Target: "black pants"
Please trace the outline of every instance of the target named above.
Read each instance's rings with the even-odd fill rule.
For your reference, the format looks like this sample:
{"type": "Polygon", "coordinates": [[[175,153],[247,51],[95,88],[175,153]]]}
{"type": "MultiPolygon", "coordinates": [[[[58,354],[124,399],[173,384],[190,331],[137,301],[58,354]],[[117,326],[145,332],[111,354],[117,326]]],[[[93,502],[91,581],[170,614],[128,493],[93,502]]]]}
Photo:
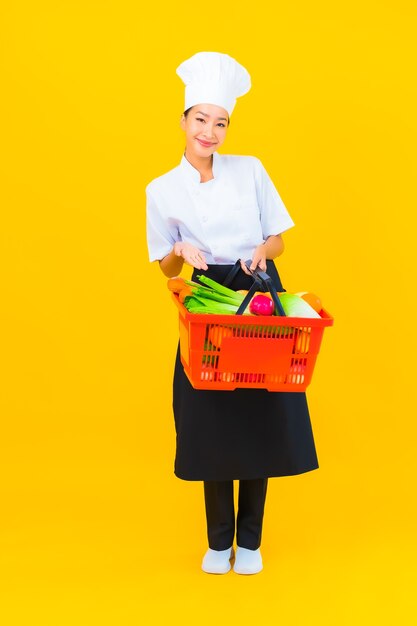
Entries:
{"type": "MultiPolygon", "coordinates": [[[[235,533],[235,519],[233,485],[233,481],[204,481],[204,491],[206,510],[208,539],[209,547],[214,550],[226,550],[232,546],[235,533]]],[[[239,486],[238,507],[236,537],[238,546],[252,550],[256,550],[261,545],[262,526],[268,479],[255,479],[253,480],[239,480],[239,486]]]]}

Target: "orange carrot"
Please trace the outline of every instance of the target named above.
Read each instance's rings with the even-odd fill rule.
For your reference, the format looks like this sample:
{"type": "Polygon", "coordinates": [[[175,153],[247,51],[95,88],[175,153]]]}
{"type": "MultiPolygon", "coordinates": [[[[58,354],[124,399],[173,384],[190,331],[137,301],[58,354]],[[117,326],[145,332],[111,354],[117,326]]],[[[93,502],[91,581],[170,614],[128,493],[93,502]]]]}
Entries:
{"type": "Polygon", "coordinates": [[[173,292],[179,294],[180,291],[186,287],[186,283],[184,279],[178,276],[177,277],[171,278],[168,279],[167,284],[168,289],[173,292]]]}
{"type": "Polygon", "coordinates": [[[179,300],[182,304],[183,303],[186,297],[194,295],[193,294],[193,290],[191,287],[187,286],[185,286],[179,293],[179,300]]]}

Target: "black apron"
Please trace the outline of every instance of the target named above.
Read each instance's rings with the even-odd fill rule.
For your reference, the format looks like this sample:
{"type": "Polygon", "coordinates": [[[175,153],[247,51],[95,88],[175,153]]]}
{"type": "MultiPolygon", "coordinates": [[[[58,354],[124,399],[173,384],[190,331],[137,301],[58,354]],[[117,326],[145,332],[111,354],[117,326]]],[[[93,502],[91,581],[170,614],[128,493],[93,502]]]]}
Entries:
{"type": "MultiPolygon", "coordinates": [[[[173,386],[173,405],[176,433],[175,476],[185,480],[196,481],[252,479],[301,474],[318,468],[318,463],[305,392],[272,392],[262,389],[237,389],[233,391],[211,390],[197,390],[192,387],[183,369],[178,348],[176,359],[173,386]]],[[[192,280],[197,280],[197,274],[204,274],[220,283],[224,281],[233,265],[209,265],[207,271],[194,270],[192,280]]],[[[234,289],[249,289],[254,281],[240,269],[230,287],[234,289]]],[[[281,281],[273,261],[267,261],[267,272],[273,281],[277,291],[284,291],[281,281]]]]}

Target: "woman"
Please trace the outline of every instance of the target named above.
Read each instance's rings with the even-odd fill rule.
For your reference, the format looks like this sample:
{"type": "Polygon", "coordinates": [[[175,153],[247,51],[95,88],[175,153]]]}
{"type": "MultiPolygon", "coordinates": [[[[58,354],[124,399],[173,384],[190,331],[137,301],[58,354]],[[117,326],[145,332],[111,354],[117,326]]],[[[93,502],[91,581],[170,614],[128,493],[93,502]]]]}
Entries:
{"type": "MultiPolygon", "coordinates": [[[[185,108],[180,120],[187,144],[179,165],[147,185],[147,233],[150,261],[158,260],[163,273],[169,277],[179,275],[185,262],[194,268],[192,279],[197,281],[197,275],[204,274],[222,283],[238,258],[242,267],[231,286],[235,289],[248,289],[253,281],[243,261],[251,259],[251,270],[258,266],[270,275],[278,292],[284,290],[273,260],[282,254],[284,249],[282,233],[294,225],[277,191],[260,161],[256,157],[221,155],[216,152],[224,143],[236,99],[250,90],[250,77],[246,70],[230,56],[213,52],[201,52],[185,61],[176,70],[185,83],[185,108]]],[[[202,561],[202,569],[209,573],[227,573],[231,568],[235,530],[237,542],[234,571],[240,574],[256,574],[263,566],[260,550],[264,510],[268,478],[302,473],[316,469],[318,464],[305,393],[298,392],[276,393],[260,389],[238,389],[234,391],[195,390],[188,381],[181,364],[178,350],[175,367],[173,404],[176,432],[175,475],[182,479],[203,481],[207,521],[208,549],[202,561]],[[239,480],[238,513],[235,521],[233,492],[234,480],[239,480]]]]}

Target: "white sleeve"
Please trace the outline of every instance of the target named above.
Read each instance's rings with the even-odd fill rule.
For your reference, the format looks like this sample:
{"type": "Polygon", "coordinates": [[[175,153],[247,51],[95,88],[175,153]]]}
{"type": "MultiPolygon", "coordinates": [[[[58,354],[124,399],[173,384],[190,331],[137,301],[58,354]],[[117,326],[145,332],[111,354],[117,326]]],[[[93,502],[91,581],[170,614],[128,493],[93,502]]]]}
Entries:
{"type": "Polygon", "coordinates": [[[267,172],[259,159],[255,158],[256,167],[255,172],[256,185],[263,236],[266,240],[268,236],[280,234],[295,225],[289,214],[280,196],[267,172]]]}
{"type": "Polygon", "coordinates": [[[148,186],[146,189],[146,218],[147,240],[149,256],[150,262],[163,259],[166,255],[170,253],[175,243],[180,240],[177,226],[174,224],[170,224],[163,218],[152,193],[148,186]]]}

